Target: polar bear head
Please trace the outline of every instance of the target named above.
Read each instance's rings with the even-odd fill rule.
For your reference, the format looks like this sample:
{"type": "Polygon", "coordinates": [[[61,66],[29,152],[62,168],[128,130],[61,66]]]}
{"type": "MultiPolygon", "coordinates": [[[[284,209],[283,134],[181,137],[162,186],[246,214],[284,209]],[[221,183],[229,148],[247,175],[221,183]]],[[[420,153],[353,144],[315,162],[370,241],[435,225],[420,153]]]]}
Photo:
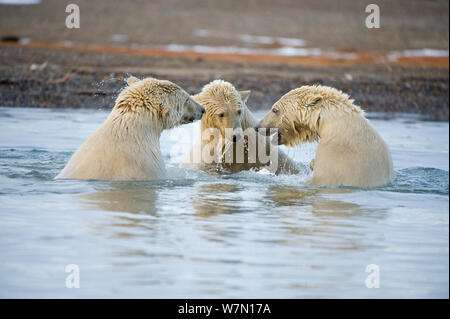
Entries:
{"type": "Polygon", "coordinates": [[[189,94],[177,85],[169,81],[151,78],[147,78],[140,80],[133,76],[127,79],[127,86],[122,90],[117,98],[114,109],[122,114],[146,115],[149,121],[163,129],[169,129],[179,125],[189,123],[201,119],[205,109],[190,97],[189,94]]]}
{"type": "Polygon", "coordinates": [[[340,115],[363,114],[363,111],[357,106],[353,105],[354,100],[350,99],[348,95],[334,88],[318,85],[305,86],[292,90],[286,94],[273,105],[271,109],[258,124],[257,129],[261,132],[261,128],[267,128],[265,131],[266,135],[270,134],[269,128],[274,128],[278,130],[278,144],[283,144],[289,146],[294,146],[301,142],[308,142],[317,141],[320,136],[319,132],[322,124],[326,121],[331,121],[340,115]]]}
{"type": "Polygon", "coordinates": [[[244,114],[246,108],[245,104],[250,94],[250,91],[237,91],[231,83],[221,80],[216,80],[204,86],[201,92],[192,97],[205,108],[206,112],[202,119],[202,129],[216,129],[220,131],[222,138],[235,142],[239,140],[243,135],[241,124],[241,118],[244,114]]]}

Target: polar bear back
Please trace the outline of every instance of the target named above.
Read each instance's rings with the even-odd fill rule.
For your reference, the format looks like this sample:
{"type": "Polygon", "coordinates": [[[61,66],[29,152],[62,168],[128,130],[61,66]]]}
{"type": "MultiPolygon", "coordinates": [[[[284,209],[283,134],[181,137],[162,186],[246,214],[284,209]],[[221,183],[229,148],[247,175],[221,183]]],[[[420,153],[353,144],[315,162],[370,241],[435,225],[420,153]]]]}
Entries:
{"type": "Polygon", "coordinates": [[[313,178],[311,182],[312,185],[339,185],[365,187],[373,187],[385,185],[391,183],[394,177],[393,164],[390,152],[386,143],[362,114],[355,114],[351,118],[341,119],[332,124],[336,133],[329,138],[321,139],[317,149],[314,165],[314,171],[313,178]],[[337,128],[336,123],[340,123],[337,128]]]}
{"type": "Polygon", "coordinates": [[[88,138],[73,155],[65,167],[56,178],[73,179],[123,180],[147,180],[160,178],[164,177],[166,173],[164,163],[161,155],[158,151],[159,147],[152,147],[152,139],[145,139],[142,144],[137,145],[135,140],[129,140],[123,137],[118,138],[117,133],[112,133],[110,119],[107,119],[103,125],[88,138]]]}

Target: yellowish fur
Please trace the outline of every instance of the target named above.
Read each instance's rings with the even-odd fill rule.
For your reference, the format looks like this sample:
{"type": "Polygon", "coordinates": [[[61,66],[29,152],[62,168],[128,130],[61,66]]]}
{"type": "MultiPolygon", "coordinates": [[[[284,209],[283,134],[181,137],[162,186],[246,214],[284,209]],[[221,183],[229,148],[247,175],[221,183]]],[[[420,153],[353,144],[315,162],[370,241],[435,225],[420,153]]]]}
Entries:
{"type": "MultiPolygon", "coordinates": [[[[216,129],[220,131],[223,140],[229,139],[225,133],[225,128],[230,128],[239,134],[246,130],[255,128],[258,123],[258,121],[247,107],[246,103],[251,91],[237,91],[231,83],[221,80],[216,80],[203,87],[202,91],[193,97],[193,98],[204,107],[206,111],[200,123],[200,133],[191,150],[186,155],[180,167],[201,169],[208,171],[217,167],[217,163],[221,163],[222,167],[234,173],[244,170],[248,170],[254,168],[258,169],[266,166],[269,164],[259,162],[257,156],[245,148],[245,158],[243,164],[236,160],[236,150],[237,146],[229,141],[227,146],[223,145],[221,152],[215,153],[216,157],[213,163],[206,163],[199,152],[202,152],[207,144],[218,143],[211,138],[202,140],[202,133],[209,129],[216,129]],[[233,156],[232,163],[225,161],[233,156]],[[224,114],[222,118],[217,115],[224,114]]],[[[256,138],[259,139],[258,144],[270,147],[273,154],[278,151],[278,166],[276,170],[277,174],[282,171],[294,173],[298,172],[298,166],[280,150],[275,150],[275,146],[265,143],[264,137],[254,132],[256,138]]]]}
{"type": "Polygon", "coordinates": [[[181,124],[190,122],[194,119],[201,119],[203,108],[189,97],[188,93],[172,82],[148,78],[142,80],[132,77],[128,79],[129,86],[125,87],[117,98],[114,108],[104,122],[80,147],[73,155],[65,167],[56,178],[61,179],[88,179],[111,180],[147,180],[163,178],[167,175],[159,144],[159,139],[163,130],[172,128],[181,124]]]}
{"type": "Polygon", "coordinates": [[[289,92],[273,105],[271,109],[257,126],[277,128],[280,133],[279,143],[291,146],[304,142],[319,141],[315,160],[310,164],[313,170],[312,185],[340,185],[362,187],[372,187],[381,186],[391,183],[394,177],[393,165],[391,155],[386,144],[365,117],[363,112],[348,95],[336,89],[329,87],[317,85],[313,86],[303,86],[289,92]]]}

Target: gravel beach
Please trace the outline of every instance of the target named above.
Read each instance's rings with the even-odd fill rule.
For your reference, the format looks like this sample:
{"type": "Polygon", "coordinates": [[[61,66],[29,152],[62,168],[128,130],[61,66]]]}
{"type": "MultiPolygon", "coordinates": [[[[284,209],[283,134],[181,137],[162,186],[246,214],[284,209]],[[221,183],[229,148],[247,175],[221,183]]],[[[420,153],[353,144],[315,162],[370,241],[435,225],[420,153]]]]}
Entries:
{"type": "Polygon", "coordinates": [[[315,83],[333,86],[350,94],[366,112],[402,112],[418,114],[428,120],[449,121],[448,48],[448,1],[418,1],[380,2],[382,27],[376,30],[364,28],[365,1],[326,2],[304,1],[285,1],[276,5],[269,1],[241,3],[234,0],[230,2],[210,1],[207,6],[195,0],[179,3],[133,1],[129,3],[118,1],[96,2],[80,1],[81,29],[67,29],[64,24],[65,16],[65,1],[43,1],[39,5],[21,6],[0,5],[0,106],[13,106],[76,108],[111,108],[118,93],[124,85],[124,79],[131,74],[140,77],[150,76],[172,80],[194,95],[208,82],[220,78],[231,82],[239,89],[253,91],[248,104],[253,109],[267,109],[286,92],[302,85],[315,83]],[[284,54],[287,48],[301,54],[284,54]]]}

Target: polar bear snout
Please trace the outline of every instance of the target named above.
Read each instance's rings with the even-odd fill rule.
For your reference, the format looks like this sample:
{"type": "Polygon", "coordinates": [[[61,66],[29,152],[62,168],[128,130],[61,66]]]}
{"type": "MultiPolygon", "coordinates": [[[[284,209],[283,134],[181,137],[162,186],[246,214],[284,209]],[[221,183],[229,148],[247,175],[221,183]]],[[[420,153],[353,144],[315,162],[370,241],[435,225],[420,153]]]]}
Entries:
{"type": "Polygon", "coordinates": [[[233,128],[232,127],[228,127],[223,130],[219,129],[216,129],[222,134],[222,138],[223,138],[229,142],[235,143],[239,141],[244,135],[243,131],[241,127],[237,127],[233,128]]]}
{"type": "Polygon", "coordinates": [[[191,98],[188,98],[188,99],[185,104],[185,111],[184,122],[193,122],[197,120],[200,120],[205,112],[205,109],[198,103],[191,98]]]}
{"type": "Polygon", "coordinates": [[[205,109],[202,107],[201,106],[200,113],[198,119],[199,120],[200,120],[205,112],[205,109]]]}
{"type": "Polygon", "coordinates": [[[271,135],[271,129],[269,128],[277,128],[274,121],[271,118],[271,113],[267,113],[260,121],[255,128],[256,132],[257,132],[262,135],[267,137],[271,135]]]}
{"type": "Polygon", "coordinates": [[[283,135],[280,130],[276,127],[267,126],[269,127],[267,127],[261,122],[255,127],[255,131],[259,134],[266,137],[269,137],[270,143],[273,145],[283,145],[284,143],[283,139],[283,135]]]}
{"type": "Polygon", "coordinates": [[[255,130],[257,133],[267,137],[268,135],[269,137],[269,130],[259,124],[255,127],[255,130]]]}

